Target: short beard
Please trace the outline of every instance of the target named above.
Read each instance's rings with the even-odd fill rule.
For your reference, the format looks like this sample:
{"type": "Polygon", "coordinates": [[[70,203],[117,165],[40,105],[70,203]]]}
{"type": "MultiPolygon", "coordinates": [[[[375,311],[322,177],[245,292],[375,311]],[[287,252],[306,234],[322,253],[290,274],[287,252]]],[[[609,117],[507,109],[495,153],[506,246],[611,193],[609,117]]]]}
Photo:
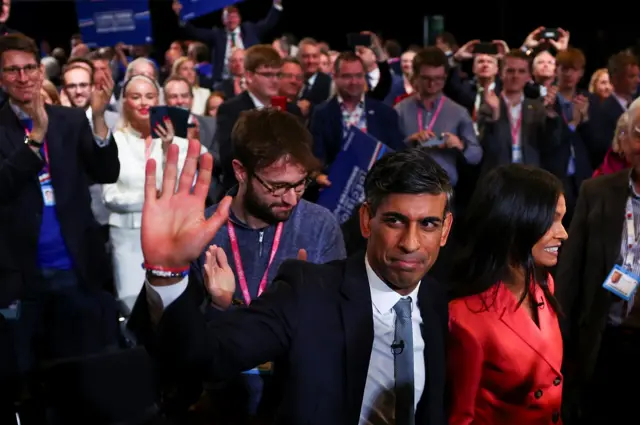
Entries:
{"type": "Polygon", "coordinates": [[[293,210],[288,211],[285,213],[277,215],[272,212],[272,207],[279,205],[275,204],[268,205],[260,201],[255,192],[251,184],[247,184],[247,186],[243,201],[245,211],[252,216],[271,225],[288,220],[293,210]]]}

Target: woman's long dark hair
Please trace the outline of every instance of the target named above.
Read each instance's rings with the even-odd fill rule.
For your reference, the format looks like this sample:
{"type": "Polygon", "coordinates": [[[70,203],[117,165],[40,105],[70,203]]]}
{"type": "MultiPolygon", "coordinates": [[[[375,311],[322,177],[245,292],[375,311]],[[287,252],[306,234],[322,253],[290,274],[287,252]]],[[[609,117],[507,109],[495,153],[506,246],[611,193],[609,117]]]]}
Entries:
{"type": "MultiPolygon", "coordinates": [[[[536,284],[540,285],[548,304],[559,314],[560,306],[548,287],[547,270],[535,264],[532,254],[532,247],[546,234],[553,222],[559,198],[563,191],[561,183],[554,175],[542,169],[516,164],[497,167],[480,180],[469,204],[464,222],[460,229],[461,247],[454,262],[452,274],[452,294],[454,298],[480,294],[488,290],[498,283],[511,280],[514,268],[524,270],[525,282],[525,292],[519,304],[523,302],[528,294],[532,294],[536,284]]],[[[490,307],[487,300],[483,300],[486,308],[490,307]]]]}

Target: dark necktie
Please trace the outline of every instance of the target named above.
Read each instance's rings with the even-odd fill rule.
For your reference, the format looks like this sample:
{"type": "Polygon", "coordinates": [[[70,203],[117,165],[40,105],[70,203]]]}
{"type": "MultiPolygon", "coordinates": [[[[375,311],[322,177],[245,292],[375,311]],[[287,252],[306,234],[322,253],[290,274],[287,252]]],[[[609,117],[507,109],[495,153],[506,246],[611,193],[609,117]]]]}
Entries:
{"type": "Polygon", "coordinates": [[[370,74],[367,73],[366,75],[367,91],[371,91],[372,89],[372,85],[371,78],[370,74]]]}
{"type": "Polygon", "coordinates": [[[393,308],[396,313],[394,345],[398,345],[401,347],[394,349],[395,395],[395,411],[396,425],[415,425],[414,398],[414,362],[413,339],[411,315],[412,302],[411,298],[401,298],[393,308]]]}
{"type": "Polygon", "coordinates": [[[231,47],[232,49],[237,47],[236,34],[237,33],[233,32],[230,34],[231,38],[231,47]]]}

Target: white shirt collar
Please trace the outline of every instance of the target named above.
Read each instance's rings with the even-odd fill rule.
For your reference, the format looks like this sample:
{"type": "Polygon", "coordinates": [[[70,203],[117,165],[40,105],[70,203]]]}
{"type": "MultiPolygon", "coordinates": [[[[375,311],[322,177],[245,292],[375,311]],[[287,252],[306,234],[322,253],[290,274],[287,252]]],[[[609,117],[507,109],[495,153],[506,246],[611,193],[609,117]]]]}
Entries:
{"type": "Polygon", "coordinates": [[[614,92],[612,92],[612,94],[622,107],[625,110],[627,110],[629,105],[629,101],[626,99],[620,96],[614,92]]]}
{"type": "Polygon", "coordinates": [[[29,119],[31,117],[25,112],[24,112],[21,108],[10,101],[10,106],[11,108],[17,116],[19,120],[29,119]]]}
{"type": "Polygon", "coordinates": [[[232,31],[230,31],[227,33],[229,38],[232,34],[236,34],[234,35],[239,36],[241,35],[241,29],[239,25],[237,28],[232,31]]]}
{"type": "MultiPolygon", "coordinates": [[[[372,302],[373,306],[380,314],[389,313],[401,298],[405,298],[385,284],[382,280],[374,271],[369,264],[368,259],[365,254],[365,264],[371,295],[372,302]]],[[[408,295],[412,300],[412,309],[417,305],[417,298],[421,282],[419,282],[415,289],[408,295]]]]}
{"type": "Polygon", "coordinates": [[[309,87],[313,86],[318,75],[318,72],[317,72],[312,75],[312,76],[308,78],[307,83],[307,84],[309,87]]]}
{"type": "Polygon", "coordinates": [[[378,81],[380,77],[380,71],[379,67],[376,67],[376,68],[369,72],[368,74],[370,79],[374,81],[378,81]]]}
{"type": "Polygon", "coordinates": [[[266,106],[254,95],[248,90],[247,91],[247,92],[251,99],[254,104],[255,108],[259,110],[262,109],[264,109],[266,106]]]}

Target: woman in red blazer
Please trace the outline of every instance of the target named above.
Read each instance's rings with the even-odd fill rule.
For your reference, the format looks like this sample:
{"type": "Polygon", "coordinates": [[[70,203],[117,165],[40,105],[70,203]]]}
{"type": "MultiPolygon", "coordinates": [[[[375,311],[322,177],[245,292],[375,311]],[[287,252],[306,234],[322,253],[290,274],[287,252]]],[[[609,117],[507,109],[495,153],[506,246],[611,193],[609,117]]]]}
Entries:
{"type": "Polygon", "coordinates": [[[450,425],[543,425],[560,423],[562,384],[562,342],[557,315],[559,307],[553,295],[553,281],[546,268],[556,266],[559,247],[568,236],[561,222],[566,209],[561,182],[545,170],[519,165],[508,165],[492,170],[480,183],[470,202],[465,225],[462,229],[463,245],[453,269],[454,299],[449,305],[450,329],[448,360],[451,400],[450,425]]]}

